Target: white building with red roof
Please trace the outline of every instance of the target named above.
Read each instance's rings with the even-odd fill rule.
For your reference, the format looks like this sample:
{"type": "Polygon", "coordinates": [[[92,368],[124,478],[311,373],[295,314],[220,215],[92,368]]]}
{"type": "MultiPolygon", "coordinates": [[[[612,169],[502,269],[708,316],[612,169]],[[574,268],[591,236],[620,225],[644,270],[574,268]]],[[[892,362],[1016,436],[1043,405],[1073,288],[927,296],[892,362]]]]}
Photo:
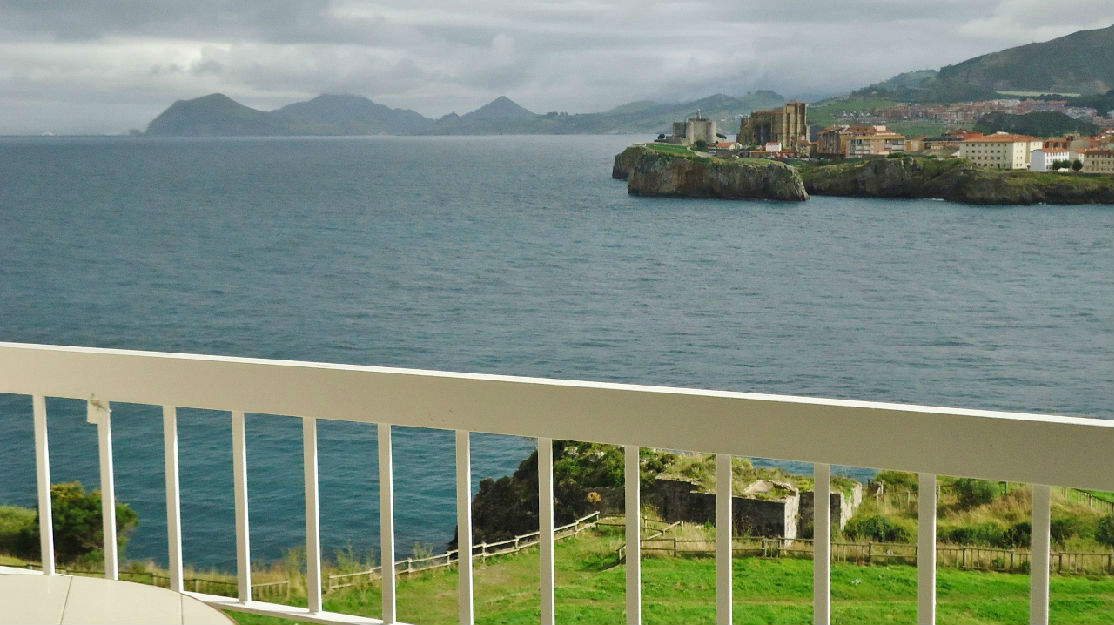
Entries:
{"type": "Polygon", "coordinates": [[[958,157],[969,159],[975,166],[997,169],[1026,169],[1030,167],[1032,150],[1042,149],[1043,140],[1032,137],[1001,132],[988,135],[967,137],[960,145],[958,157]]]}

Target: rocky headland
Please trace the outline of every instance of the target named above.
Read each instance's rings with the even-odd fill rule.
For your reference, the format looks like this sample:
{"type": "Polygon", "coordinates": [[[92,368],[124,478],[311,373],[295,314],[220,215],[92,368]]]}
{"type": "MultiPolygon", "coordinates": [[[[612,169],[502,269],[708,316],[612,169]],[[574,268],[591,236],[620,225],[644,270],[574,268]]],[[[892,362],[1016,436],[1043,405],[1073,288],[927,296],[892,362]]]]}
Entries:
{"type": "Polygon", "coordinates": [[[939,198],[956,203],[992,205],[1061,204],[1114,204],[1114,178],[1107,175],[1051,172],[1003,171],[978,168],[963,159],[940,159],[916,157],[897,158],[867,159],[829,165],[806,165],[798,168],[806,188],[811,194],[850,197],[890,198],[939,198]]]}
{"type": "Polygon", "coordinates": [[[768,199],[794,201],[803,201],[809,198],[802,180],[793,167],[778,162],[762,159],[720,159],[688,154],[663,152],[644,145],[635,145],[616,156],[613,171],[613,177],[628,180],[628,192],[635,195],[735,199],[768,199]]]}
{"type": "Polygon", "coordinates": [[[635,144],[615,157],[612,176],[628,180],[628,192],[636,195],[704,198],[806,200],[812,195],[877,198],[938,198],[957,203],[987,205],[1066,204],[1114,204],[1114,178],[1108,175],[1069,173],[989,170],[976,167],[963,159],[939,159],[924,157],[865,159],[825,165],[805,163],[795,166],[763,159],[725,159],[702,157],[677,149],[635,144]]]}

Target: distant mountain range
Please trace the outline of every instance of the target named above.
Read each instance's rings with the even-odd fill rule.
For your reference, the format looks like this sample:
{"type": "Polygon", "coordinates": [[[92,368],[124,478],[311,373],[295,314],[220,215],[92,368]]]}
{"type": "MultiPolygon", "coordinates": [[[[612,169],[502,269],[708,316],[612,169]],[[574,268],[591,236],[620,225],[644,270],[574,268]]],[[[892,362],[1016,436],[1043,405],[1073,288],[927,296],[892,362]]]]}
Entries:
{"type": "Polygon", "coordinates": [[[1041,43],[1028,44],[972,58],[957,64],[945,66],[937,70],[926,70],[902,73],[886,81],[855,91],[851,95],[869,95],[910,102],[943,103],[1001,98],[1000,92],[1068,93],[1086,96],[1104,93],[1114,88],[1114,25],[1103,29],[1078,31],[1069,35],[1041,43]]]}
{"type": "MultiPolygon", "coordinates": [[[[462,116],[454,113],[433,120],[411,110],[394,109],[357,95],[324,95],[272,111],[260,111],[243,105],[220,93],[176,102],[147,125],[146,136],[264,136],[429,135],[671,133],[671,122],[684,120],[697,112],[718,122],[720,131],[727,136],[737,133],[740,116],[759,110],[781,106],[787,99],[772,91],[754,91],[738,98],[720,94],[685,103],[632,102],[604,112],[572,114],[555,111],[539,114],[528,110],[504,96],[462,116]]],[[[1000,98],[1000,92],[1077,93],[1087,96],[1107,92],[1114,84],[1114,25],[1103,29],[1078,32],[1043,43],[1029,44],[981,56],[936,70],[905,72],[888,80],[851,92],[852,96],[882,97],[901,101],[946,103],[1000,98]]]]}
{"type": "Polygon", "coordinates": [[[500,97],[474,111],[461,115],[452,113],[434,121],[411,110],[393,109],[363,97],[351,95],[324,95],[268,112],[247,107],[222,94],[214,94],[194,99],[177,101],[149,123],[145,133],[149,136],[267,136],[428,135],[660,133],[670,132],[672,122],[684,120],[699,111],[706,117],[719,120],[724,134],[737,133],[739,115],[784,104],[786,99],[773,91],[755,91],[738,98],[719,94],[686,103],[633,102],[602,113],[570,114],[556,111],[543,114],[531,112],[506,97],[500,97]]]}

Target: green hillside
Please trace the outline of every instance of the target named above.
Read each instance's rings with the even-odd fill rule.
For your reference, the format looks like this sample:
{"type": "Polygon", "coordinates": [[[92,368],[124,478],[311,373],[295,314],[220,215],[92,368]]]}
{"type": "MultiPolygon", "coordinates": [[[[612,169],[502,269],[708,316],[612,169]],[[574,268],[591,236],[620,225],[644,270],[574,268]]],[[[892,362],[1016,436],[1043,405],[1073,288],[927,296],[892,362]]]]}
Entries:
{"type": "Polygon", "coordinates": [[[989,134],[1000,131],[1037,137],[1050,137],[1071,134],[1090,136],[1096,134],[1099,130],[1098,126],[1088,122],[1071,118],[1062,113],[1051,111],[1038,111],[1022,115],[1016,115],[999,112],[987,113],[975,123],[973,130],[989,134]]]}
{"type": "Polygon", "coordinates": [[[999,96],[1001,92],[1068,93],[1091,95],[1105,93],[1114,85],[1114,56],[1111,52],[1114,41],[1114,25],[1103,29],[1081,31],[1042,43],[1033,43],[975,57],[954,65],[943,66],[939,71],[925,70],[904,73],[855,91],[851,95],[887,98],[904,102],[945,103],[991,99],[999,96]]]}
{"type": "Polygon", "coordinates": [[[1102,29],[1081,31],[1046,42],[1029,44],[973,58],[958,64],[942,67],[939,72],[939,80],[980,86],[1000,91],[1038,91],[1090,95],[1104,92],[1114,87],[1114,25],[1102,29]]]}

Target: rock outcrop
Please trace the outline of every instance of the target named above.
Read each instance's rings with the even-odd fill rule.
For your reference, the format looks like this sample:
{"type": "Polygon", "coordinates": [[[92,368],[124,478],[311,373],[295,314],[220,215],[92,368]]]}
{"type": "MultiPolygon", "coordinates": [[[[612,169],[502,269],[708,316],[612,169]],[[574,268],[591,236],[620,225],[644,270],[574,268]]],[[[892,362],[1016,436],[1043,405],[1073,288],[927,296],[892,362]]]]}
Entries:
{"type": "Polygon", "coordinates": [[[800,177],[794,168],[779,162],[753,159],[723,159],[664,153],[645,146],[633,146],[616,156],[612,177],[628,179],[628,193],[646,196],[660,196],[737,199],[768,199],[794,201],[807,200],[809,196],[800,177]]]}
{"type": "Polygon", "coordinates": [[[782,200],[807,200],[809,195],[880,198],[938,198],[957,203],[991,205],[1062,204],[1114,204],[1114,176],[1093,174],[990,170],[976,167],[963,159],[941,159],[918,157],[858,159],[830,165],[807,164],[797,168],[764,159],[723,159],[698,157],[694,154],[670,153],[642,145],[635,145],[615,156],[612,176],[628,180],[628,192],[635,195],[733,199],[758,198],[782,200]]]}
{"type": "Polygon", "coordinates": [[[802,167],[801,174],[806,188],[810,194],[852,197],[894,198],[940,198],[957,203],[1005,205],[1038,204],[1085,204],[1114,203],[1114,180],[1109,176],[1045,172],[1003,171],[976,168],[963,159],[938,159],[913,157],[869,159],[832,165],[802,167]]]}

